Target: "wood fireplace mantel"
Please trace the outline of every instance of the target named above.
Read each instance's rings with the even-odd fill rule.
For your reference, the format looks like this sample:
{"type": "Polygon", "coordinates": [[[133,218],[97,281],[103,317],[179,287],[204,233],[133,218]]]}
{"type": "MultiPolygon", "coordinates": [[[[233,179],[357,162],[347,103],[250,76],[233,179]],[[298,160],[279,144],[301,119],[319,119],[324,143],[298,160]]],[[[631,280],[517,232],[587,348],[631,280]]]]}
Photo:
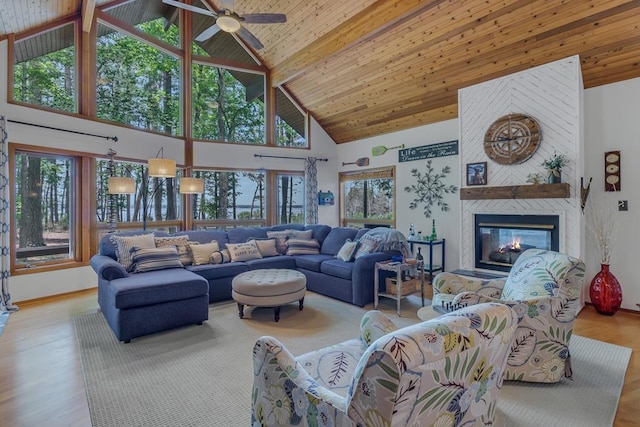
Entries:
{"type": "Polygon", "coordinates": [[[485,187],[465,187],[460,189],[460,200],[479,200],[502,199],[527,199],[550,198],[570,198],[570,185],[567,183],[558,183],[556,184],[538,184],[507,186],[485,187]]]}

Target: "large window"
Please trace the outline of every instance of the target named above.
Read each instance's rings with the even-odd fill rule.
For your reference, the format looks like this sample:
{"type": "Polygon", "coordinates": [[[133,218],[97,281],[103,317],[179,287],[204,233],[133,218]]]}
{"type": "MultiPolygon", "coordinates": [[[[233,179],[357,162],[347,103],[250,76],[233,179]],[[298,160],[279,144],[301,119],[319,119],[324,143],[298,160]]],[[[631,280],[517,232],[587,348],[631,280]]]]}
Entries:
{"type": "Polygon", "coordinates": [[[193,64],[193,135],[195,139],[258,144],[265,144],[265,113],[263,100],[265,85],[264,75],[233,70],[201,64],[193,64]]]}
{"type": "Polygon", "coordinates": [[[193,176],[203,178],[205,183],[205,193],[201,195],[193,195],[192,204],[193,210],[192,214],[194,219],[199,226],[208,226],[219,224],[223,228],[229,224],[242,222],[252,224],[263,224],[265,220],[266,204],[265,172],[249,171],[244,172],[232,171],[194,171],[193,176]]]}
{"type": "MultiPolygon", "coordinates": [[[[157,48],[120,32],[106,25],[99,24],[98,32],[96,59],[97,80],[96,84],[97,116],[103,119],[172,135],[182,134],[180,123],[180,59],[157,48]]],[[[149,31],[165,31],[154,21],[142,25],[149,31]]]]}
{"type": "Polygon", "coordinates": [[[14,259],[16,268],[32,267],[37,265],[66,262],[74,259],[76,196],[74,181],[76,173],[77,159],[65,156],[16,151],[14,159],[15,163],[15,244],[14,259]]]}
{"type": "Polygon", "coordinates": [[[168,231],[176,231],[176,226],[166,228],[158,222],[169,222],[180,219],[181,215],[180,193],[175,179],[171,178],[166,179],[149,177],[146,164],[123,162],[116,162],[113,172],[114,176],[134,178],[136,185],[134,194],[110,195],[107,190],[109,175],[108,162],[100,159],[97,163],[96,185],[97,191],[96,215],[98,223],[106,223],[109,219],[110,199],[114,198],[114,206],[117,213],[116,218],[120,228],[126,228],[129,224],[135,228],[140,228],[140,222],[146,229],[149,225],[154,229],[164,229],[168,231]]]}
{"type": "Polygon", "coordinates": [[[341,223],[346,226],[369,227],[380,225],[389,225],[394,226],[395,198],[394,168],[385,168],[358,173],[346,173],[340,174],[341,192],[341,223]]]}
{"type": "Polygon", "coordinates": [[[71,23],[34,36],[16,41],[14,45],[13,72],[13,96],[16,101],[68,112],[77,112],[76,96],[75,37],[75,25],[71,23]]]}
{"type": "Polygon", "coordinates": [[[276,112],[275,121],[276,145],[280,146],[295,147],[307,147],[307,142],[306,134],[307,128],[307,115],[303,113],[297,105],[280,88],[276,88],[276,112]]]}
{"type": "Polygon", "coordinates": [[[303,175],[279,174],[277,176],[278,187],[277,192],[277,224],[300,223],[304,223],[304,202],[305,198],[304,189],[304,179],[303,175]]]}

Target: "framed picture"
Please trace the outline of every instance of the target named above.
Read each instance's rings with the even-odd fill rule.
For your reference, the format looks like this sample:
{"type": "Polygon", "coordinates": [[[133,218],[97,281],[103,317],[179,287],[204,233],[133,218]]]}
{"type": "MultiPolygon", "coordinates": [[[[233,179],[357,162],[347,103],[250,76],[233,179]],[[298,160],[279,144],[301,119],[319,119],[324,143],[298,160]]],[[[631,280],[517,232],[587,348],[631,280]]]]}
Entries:
{"type": "Polygon", "coordinates": [[[486,185],[487,181],[487,162],[478,162],[476,163],[468,163],[466,166],[467,184],[468,186],[479,185],[486,185]]]}

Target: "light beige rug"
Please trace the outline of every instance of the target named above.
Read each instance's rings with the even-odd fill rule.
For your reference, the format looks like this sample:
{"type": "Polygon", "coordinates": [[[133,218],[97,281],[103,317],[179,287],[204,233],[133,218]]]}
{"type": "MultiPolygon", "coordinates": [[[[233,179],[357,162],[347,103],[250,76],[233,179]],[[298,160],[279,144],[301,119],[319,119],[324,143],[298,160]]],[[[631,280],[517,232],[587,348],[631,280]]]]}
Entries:
{"type": "MultiPolygon", "coordinates": [[[[370,307],[361,308],[308,292],[302,312],[295,303],[282,308],[280,323],[273,322],[273,310],[266,308],[247,309],[245,319],[239,319],[236,304],[231,302],[210,307],[210,320],[201,326],[192,326],[132,340],[128,345],[117,341],[100,313],[77,317],[74,321],[77,340],[81,355],[92,422],[96,426],[248,426],[250,422],[250,398],[253,375],[252,362],[252,347],[258,336],[271,335],[278,338],[295,355],[358,336],[360,316],[370,307]]],[[[608,426],[612,424],[630,354],[629,349],[575,336],[571,346],[575,379],[553,386],[505,383],[499,407],[507,426],[608,426]]],[[[382,299],[379,308],[402,326],[417,322],[418,298],[411,297],[402,303],[402,318],[396,317],[394,300],[382,299]]]]}

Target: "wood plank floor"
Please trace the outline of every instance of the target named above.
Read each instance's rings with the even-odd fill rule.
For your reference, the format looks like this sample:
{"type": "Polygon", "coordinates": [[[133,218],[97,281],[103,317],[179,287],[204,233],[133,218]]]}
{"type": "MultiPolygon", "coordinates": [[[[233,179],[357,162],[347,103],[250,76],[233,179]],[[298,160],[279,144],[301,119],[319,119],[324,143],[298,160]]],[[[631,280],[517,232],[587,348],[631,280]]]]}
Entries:
{"type": "MultiPolygon", "coordinates": [[[[37,302],[21,304],[20,310],[12,315],[0,339],[0,426],[91,426],[78,352],[76,346],[71,318],[76,315],[97,312],[96,291],[90,290],[71,295],[56,297],[37,302]]],[[[592,307],[588,306],[579,315],[574,328],[574,334],[632,348],[633,352],[627,374],[615,422],[616,427],[637,426],[637,405],[640,399],[640,313],[620,312],[613,316],[600,316],[592,307]]]]}

